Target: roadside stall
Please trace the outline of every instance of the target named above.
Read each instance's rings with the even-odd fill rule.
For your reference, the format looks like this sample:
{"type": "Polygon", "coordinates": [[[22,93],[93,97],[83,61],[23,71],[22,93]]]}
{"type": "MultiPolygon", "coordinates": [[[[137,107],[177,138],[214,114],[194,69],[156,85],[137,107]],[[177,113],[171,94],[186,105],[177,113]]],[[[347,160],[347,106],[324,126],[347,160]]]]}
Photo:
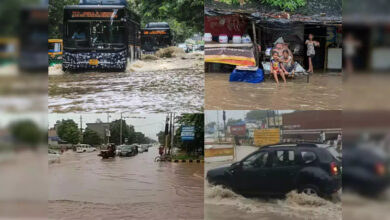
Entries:
{"type": "MultiPolygon", "coordinates": [[[[287,49],[296,66],[295,71],[296,75],[306,75],[308,80],[309,74],[304,70],[308,67],[307,48],[305,42],[310,34],[314,35],[314,40],[319,42],[319,46],[315,48],[315,56],[312,60],[316,72],[332,71],[341,72],[342,66],[342,21],[341,12],[342,8],[335,2],[309,0],[305,6],[298,9],[294,12],[287,12],[271,6],[259,3],[259,7],[251,7],[245,8],[246,6],[224,8],[220,6],[210,6],[205,8],[205,33],[211,33],[212,41],[206,45],[205,60],[206,63],[223,63],[238,66],[246,66],[255,65],[262,69],[266,75],[269,74],[271,55],[274,50],[279,48],[279,54],[287,49]],[[233,39],[235,35],[243,36],[247,35],[250,41],[252,56],[237,57],[228,52],[237,45],[230,43],[233,39]],[[229,41],[227,44],[214,44],[222,34],[227,35],[229,41]],[[218,56],[214,55],[218,52],[218,56]],[[249,59],[251,62],[247,63],[249,59]]],[[[208,65],[206,72],[214,71],[208,65]]],[[[240,50],[245,45],[240,45],[240,50]]]]}

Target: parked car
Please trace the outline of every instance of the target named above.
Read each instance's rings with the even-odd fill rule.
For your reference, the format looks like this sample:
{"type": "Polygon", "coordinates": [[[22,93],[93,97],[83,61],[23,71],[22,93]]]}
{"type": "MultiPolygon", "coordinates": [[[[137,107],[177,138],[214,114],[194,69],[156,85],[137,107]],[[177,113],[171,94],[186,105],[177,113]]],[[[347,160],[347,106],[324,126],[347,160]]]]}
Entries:
{"type": "Polygon", "coordinates": [[[134,144],[130,145],[122,145],[118,147],[118,156],[136,156],[134,155],[138,154],[138,146],[134,144]]]}
{"type": "Polygon", "coordinates": [[[379,196],[389,188],[390,184],[390,160],[384,151],[379,149],[375,149],[375,146],[364,146],[348,145],[343,147],[343,181],[342,186],[347,190],[351,190],[366,196],[379,196]]]}
{"type": "Polygon", "coordinates": [[[76,145],[76,152],[79,153],[88,152],[92,152],[96,151],[96,148],[91,146],[87,144],[80,144],[76,145]]]}
{"type": "Polygon", "coordinates": [[[338,191],[341,187],[341,162],[324,147],[319,147],[318,143],[308,143],[303,143],[279,144],[266,146],[250,154],[242,160],[231,165],[209,170],[206,177],[208,181],[212,184],[222,185],[232,189],[237,192],[247,196],[268,195],[284,195],[293,190],[304,193],[327,197],[338,191]]]}

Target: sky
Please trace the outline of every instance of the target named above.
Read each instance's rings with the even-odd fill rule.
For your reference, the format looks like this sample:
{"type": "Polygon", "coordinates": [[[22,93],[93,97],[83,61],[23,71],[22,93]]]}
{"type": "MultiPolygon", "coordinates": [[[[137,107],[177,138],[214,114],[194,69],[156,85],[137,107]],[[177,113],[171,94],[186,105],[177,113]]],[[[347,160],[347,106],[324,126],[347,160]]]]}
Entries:
{"type": "MultiPolygon", "coordinates": [[[[210,122],[214,121],[216,122],[218,117],[219,123],[223,123],[223,111],[221,110],[205,110],[205,125],[210,122]]],[[[248,110],[226,110],[226,121],[231,118],[234,119],[240,119],[244,120],[245,118],[246,113],[250,111],[248,110]]],[[[293,110],[280,110],[279,113],[281,114],[293,112],[293,110]]]]}
{"type": "MultiPolygon", "coordinates": [[[[148,137],[152,139],[157,140],[156,134],[160,131],[164,130],[166,114],[137,114],[123,113],[123,117],[130,117],[122,119],[127,121],[125,122],[134,126],[135,131],[144,133],[148,137]],[[146,117],[144,118],[134,118],[136,117],[146,117]]],[[[103,122],[107,122],[107,113],[100,114],[75,114],[71,113],[59,114],[51,113],[48,117],[49,128],[53,127],[57,120],[68,119],[72,119],[78,124],[80,124],[80,115],[82,116],[83,129],[86,128],[86,123],[95,123],[99,118],[103,122]]],[[[120,119],[120,114],[109,114],[109,120],[111,121],[120,119]]]]}

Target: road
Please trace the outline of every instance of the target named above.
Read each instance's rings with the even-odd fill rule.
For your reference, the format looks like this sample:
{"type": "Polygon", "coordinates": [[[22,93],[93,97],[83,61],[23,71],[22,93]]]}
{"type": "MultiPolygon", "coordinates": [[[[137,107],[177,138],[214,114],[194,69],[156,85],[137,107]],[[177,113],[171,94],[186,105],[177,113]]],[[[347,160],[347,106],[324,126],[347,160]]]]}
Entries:
{"type": "Polygon", "coordinates": [[[61,162],[49,165],[49,217],[53,219],[153,219],[157,220],[178,219],[187,219],[194,220],[203,219],[204,207],[203,164],[154,162],[154,158],[158,155],[157,147],[151,147],[148,152],[141,153],[133,157],[127,157],[103,160],[98,157],[96,152],[79,154],[72,152],[67,152],[61,156],[61,162]]]}
{"type": "Polygon", "coordinates": [[[229,74],[223,73],[206,73],[205,82],[205,109],[233,110],[264,109],[283,109],[306,110],[318,110],[341,109],[342,83],[342,77],[337,75],[327,74],[315,74],[310,76],[310,82],[306,84],[306,77],[294,79],[294,80],[289,79],[286,84],[282,83],[278,85],[272,79],[268,79],[264,82],[257,84],[234,82],[229,82],[229,74]]]}
{"type": "MultiPolygon", "coordinates": [[[[325,220],[332,219],[336,220],[342,218],[342,211],[341,202],[333,202],[317,197],[312,197],[305,195],[296,193],[295,191],[289,193],[285,199],[269,199],[267,200],[259,198],[247,198],[235,193],[228,189],[218,186],[212,186],[205,179],[205,220],[250,220],[254,219],[263,220],[288,220],[292,219],[303,220],[316,219],[325,220]]],[[[236,149],[236,161],[243,159],[245,156],[258,149],[258,148],[250,146],[238,146],[236,149]]],[[[224,165],[233,163],[233,161],[220,161],[218,162],[205,163],[205,172],[210,169],[224,165]]]]}
{"type": "Polygon", "coordinates": [[[60,113],[73,112],[71,113],[84,112],[116,112],[127,111],[148,113],[171,112],[201,112],[204,105],[204,81],[203,54],[199,53],[183,54],[179,57],[171,58],[161,58],[157,60],[139,60],[128,65],[126,72],[103,72],[63,73],[60,65],[53,66],[49,68],[49,95],[48,106],[50,112],[60,113]]]}

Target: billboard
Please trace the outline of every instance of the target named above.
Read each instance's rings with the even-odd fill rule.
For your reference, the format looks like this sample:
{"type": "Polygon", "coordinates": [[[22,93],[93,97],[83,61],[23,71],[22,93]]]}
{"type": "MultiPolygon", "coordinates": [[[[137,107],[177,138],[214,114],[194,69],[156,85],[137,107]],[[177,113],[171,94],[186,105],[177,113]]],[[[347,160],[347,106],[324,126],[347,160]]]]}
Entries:
{"type": "Polygon", "coordinates": [[[256,129],[258,130],[254,130],[254,144],[257,146],[263,146],[271,144],[275,144],[280,142],[280,129],[256,129]]]}
{"type": "Polygon", "coordinates": [[[230,133],[235,136],[245,136],[246,134],[246,125],[244,124],[240,125],[234,125],[230,126],[230,133]]]}

